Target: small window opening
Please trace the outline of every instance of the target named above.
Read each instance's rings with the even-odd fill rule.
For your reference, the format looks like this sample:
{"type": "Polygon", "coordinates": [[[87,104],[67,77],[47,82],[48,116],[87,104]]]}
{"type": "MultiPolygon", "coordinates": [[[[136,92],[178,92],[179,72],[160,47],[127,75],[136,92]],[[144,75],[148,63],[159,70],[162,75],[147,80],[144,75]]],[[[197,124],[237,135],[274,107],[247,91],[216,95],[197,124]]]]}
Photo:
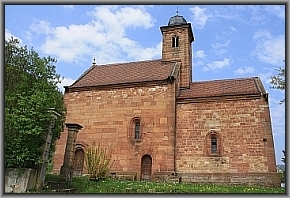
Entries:
{"type": "Polygon", "coordinates": [[[178,47],[179,45],[179,37],[175,35],[175,36],[172,37],[172,47],[178,47]]]}
{"type": "Polygon", "coordinates": [[[140,123],[138,120],[135,124],[135,139],[140,139],[140,123]]]}
{"type": "Polygon", "coordinates": [[[213,153],[217,153],[217,138],[216,137],[212,137],[211,140],[211,152],[213,153]]]}

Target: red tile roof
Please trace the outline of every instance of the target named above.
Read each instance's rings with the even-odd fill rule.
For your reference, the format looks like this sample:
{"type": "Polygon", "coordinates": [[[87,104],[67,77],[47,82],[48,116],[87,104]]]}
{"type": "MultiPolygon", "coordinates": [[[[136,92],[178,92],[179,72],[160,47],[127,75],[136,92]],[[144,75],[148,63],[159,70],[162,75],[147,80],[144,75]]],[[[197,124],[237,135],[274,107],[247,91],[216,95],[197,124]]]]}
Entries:
{"type": "Polygon", "coordinates": [[[217,80],[207,81],[195,82],[191,83],[190,88],[191,89],[186,90],[182,90],[178,98],[180,99],[193,98],[200,98],[213,97],[222,96],[243,95],[254,94],[254,95],[263,93],[264,92],[264,88],[263,88],[259,78],[257,77],[254,77],[250,78],[243,78],[231,79],[217,80]]]}
{"type": "MultiPolygon", "coordinates": [[[[94,65],[89,69],[77,80],[68,88],[77,88],[97,86],[122,84],[166,80],[172,73],[174,69],[174,65],[173,62],[165,62],[160,59],[158,60],[150,60],[125,63],[121,63],[102,65],[94,65]]],[[[181,90],[178,99],[189,99],[224,96],[262,94],[266,94],[260,78],[256,77],[252,77],[250,78],[246,78],[228,79],[196,82],[192,82],[189,89],[181,90]]]]}
{"type": "Polygon", "coordinates": [[[77,80],[68,88],[87,87],[94,86],[111,85],[127,83],[131,83],[151,81],[166,80],[171,73],[173,69],[174,64],[171,62],[165,62],[160,60],[151,60],[134,62],[124,63],[120,63],[104,65],[97,65],[93,66],[88,70],[77,80]]]}

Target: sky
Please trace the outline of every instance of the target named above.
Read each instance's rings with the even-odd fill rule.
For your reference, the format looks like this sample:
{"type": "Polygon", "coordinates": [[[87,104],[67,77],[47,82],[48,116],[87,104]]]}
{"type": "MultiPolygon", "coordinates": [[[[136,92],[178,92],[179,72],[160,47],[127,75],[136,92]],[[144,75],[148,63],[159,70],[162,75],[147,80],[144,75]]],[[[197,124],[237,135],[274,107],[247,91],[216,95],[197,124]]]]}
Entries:
{"type": "Polygon", "coordinates": [[[62,83],[58,85],[62,92],[64,86],[70,85],[91,66],[94,58],[97,65],[122,62],[157,59],[161,59],[161,48],[162,36],[160,26],[167,26],[170,17],[175,16],[178,9],[178,14],[184,17],[192,26],[195,39],[192,45],[193,49],[193,72],[192,77],[193,81],[200,81],[235,78],[251,77],[256,76],[260,77],[266,90],[269,94],[269,104],[272,122],[276,159],[276,164],[282,164],[281,159],[283,155],[282,150],[285,150],[285,104],[278,104],[285,96],[285,92],[270,88],[270,78],[277,73],[276,69],[280,67],[285,68],[285,5],[280,5],[5,5],[5,39],[18,38],[22,44],[37,51],[41,57],[50,56],[57,59],[56,70],[63,78],[62,83]]]}

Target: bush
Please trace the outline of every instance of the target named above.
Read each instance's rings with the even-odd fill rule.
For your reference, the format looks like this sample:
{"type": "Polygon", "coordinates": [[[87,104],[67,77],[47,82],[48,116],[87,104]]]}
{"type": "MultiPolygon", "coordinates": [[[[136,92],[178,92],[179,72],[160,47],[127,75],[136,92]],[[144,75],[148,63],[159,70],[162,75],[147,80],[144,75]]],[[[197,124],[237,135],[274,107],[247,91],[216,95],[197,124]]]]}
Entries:
{"type": "Polygon", "coordinates": [[[100,143],[98,143],[97,147],[96,145],[95,141],[91,146],[89,146],[85,154],[85,160],[87,169],[91,179],[105,178],[107,175],[113,163],[111,161],[112,157],[111,155],[112,147],[112,143],[108,150],[104,148],[102,148],[100,143]]]}

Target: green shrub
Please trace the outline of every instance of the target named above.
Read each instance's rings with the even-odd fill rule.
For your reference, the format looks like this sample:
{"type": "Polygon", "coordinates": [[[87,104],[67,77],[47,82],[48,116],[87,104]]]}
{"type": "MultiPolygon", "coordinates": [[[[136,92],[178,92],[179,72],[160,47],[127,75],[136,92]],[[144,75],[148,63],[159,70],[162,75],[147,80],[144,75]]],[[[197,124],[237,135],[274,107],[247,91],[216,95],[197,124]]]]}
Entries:
{"type": "Polygon", "coordinates": [[[111,160],[112,160],[111,152],[112,150],[112,143],[109,149],[103,148],[102,148],[100,143],[99,142],[97,146],[95,142],[90,146],[89,146],[85,154],[85,161],[88,172],[90,176],[90,178],[98,179],[99,178],[105,178],[107,175],[112,165],[113,164],[111,160]]]}

